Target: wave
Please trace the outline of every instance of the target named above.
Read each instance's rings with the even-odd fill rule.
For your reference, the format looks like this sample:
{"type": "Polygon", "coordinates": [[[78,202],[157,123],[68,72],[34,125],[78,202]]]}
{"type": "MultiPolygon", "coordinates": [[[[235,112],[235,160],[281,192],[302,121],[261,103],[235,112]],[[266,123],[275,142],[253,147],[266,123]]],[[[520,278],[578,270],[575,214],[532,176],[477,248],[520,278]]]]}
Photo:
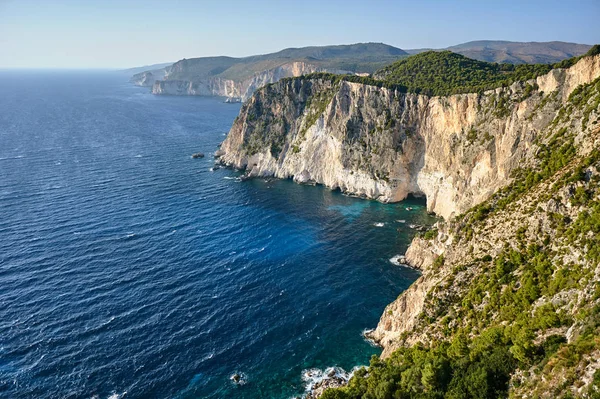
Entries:
{"type": "Polygon", "coordinates": [[[374,340],[367,335],[375,330],[373,329],[364,329],[361,333],[361,334],[363,338],[369,345],[373,347],[380,348],[381,346],[374,340]]]}
{"type": "Polygon", "coordinates": [[[389,259],[390,263],[394,264],[394,265],[408,268],[417,270],[409,264],[407,262],[405,255],[396,255],[389,259]]]}
{"type": "Polygon", "coordinates": [[[323,370],[316,368],[306,369],[302,371],[302,379],[305,385],[305,393],[308,394],[317,389],[322,390],[328,387],[338,387],[347,384],[357,370],[366,366],[355,366],[349,373],[340,367],[329,367],[323,370]]]}
{"type": "Polygon", "coordinates": [[[0,157],[0,161],[9,160],[13,160],[25,158],[25,156],[23,155],[17,155],[19,156],[7,157],[0,157]]]}
{"type": "Polygon", "coordinates": [[[229,378],[231,382],[235,385],[245,385],[248,381],[248,377],[245,373],[241,372],[234,372],[229,378]]]}

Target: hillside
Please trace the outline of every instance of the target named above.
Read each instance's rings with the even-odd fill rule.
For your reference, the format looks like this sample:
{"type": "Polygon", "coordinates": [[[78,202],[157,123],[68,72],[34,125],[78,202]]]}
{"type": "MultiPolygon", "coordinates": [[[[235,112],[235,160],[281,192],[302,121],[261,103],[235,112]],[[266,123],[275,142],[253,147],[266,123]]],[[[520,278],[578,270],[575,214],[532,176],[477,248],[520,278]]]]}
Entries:
{"type": "Polygon", "coordinates": [[[132,74],[136,74],[148,71],[155,71],[166,68],[167,67],[173,64],[173,62],[167,62],[169,63],[164,63],[154,64],[137,67],[129,68],[121,70],[120,71],[120,72],[132,74]]]}
{"type": "MultiPolygon", "coordinates": [[[[389,84],[404,86],[408,92],[422,93],[430,95],[448,95],[461,93],[478,92],[502,86],[507,86],[517,81],[525,81],[547,73],[552,69],[569,67],[577,62],[581,57],[575,57],[553,64],[523,64],[519,65],[490,63],[471,59],[459,54],[448,51],[437,52],[433,51],[427,51],[396,62],[376,72],[374,77],[389,84]]],[[[599,52],[599,48],[589,49],[587,55],[593,55],[599,52]]]]}
{"type": "MultiPolygon", "coordinates": [[[[164,68],[155,68],[135,74],[131,79],[132,83],[141,86],[152,87],[153,94],[225,96],[236,101],[246,100],[258,88],[286,77],[293,77],[318,72],[366,75],[379,71],[386,66],[416,53],[428,54],[422,65],[428,65],[435,62],[434,58],[427,49],[405,51],[382,43],[360,43],[351,45],[323,46],[285,49],[275,53],[239,58],[221,56],[184,59],[164,68]]],[[[492,85],[503,80],[501,75],[505,75],[512,71],[517,79],[525,79],[529,69],[512,65],[522,63],[552,63],[583,54],[591,46],[558,42],[536,43],[525,43],[490,41],[479,41],[466,43],[448,48],[453,52],[467,55],[475,60],[507,62],[500,71],[492,71],[499,66],[487,66],[496,76],[492,76],[488,73],[485,81],[492,85]],[[500,53],[515,54],[510,56],[501,56],[500,53]]],[[[546,73],[551,67],[537,67],[531,76],[546,73]]],[[[437,78],[435,69],[428,71],[426,78],[437,78]]],[[[484,65],[472,65],[477,69],[482,69],[484,65]]],[[[458,82],[463,86],[469,82],[458,82]]],[[[455,78],[464,78],[457,74],[455,78]]],[[[402,79],[396,79],[401,85],[402,79]]],[[[469,86],[469,90],[478,88],[469,86]]]]}
{"type": "Polygon", "coordinates": [[[473,41],[446,48],[446,49],[463,55],[467,57],[483,61],[501,63],[524,64],[532,64],[537,63],[552,64],[568,58],[579,56],[587,52],[591,46],[582,44],[561,42],[560,41],[546,42],[521,42],[499,41],[481,40],[483,41],[473,41]]]}
{"type": "Polygon", "coordinates": [[[565,61],[552,70],[528,70],[524,73],[489,69],[490,65],[448,54],[422,55],[437,60],[430,67],[450,66],[441,76],[442,90],[459,92],[471,87],[494,86],[486,91],[437,96],[421,94],[434,88],[420,72],[427,74],[429,66],[404,60],[396,78],[386,82],[369,78],[320,74],[283,80],[260,89],[246,102],[217,154],[223,163],[245,170],[247,176],[290,178],[299,183],[318,183],[354,195],[386,202],[403,200],[408,194],[426,196],[428,209],[445,219],[412,243],[406,254],[407,262],[424,273],[413,285],[386,308],[376,329],[368,335],[385,348],[381,358],[373,358],[370,368],[357,371],[347,387],[324,392],[323,398],[540,398],[597,397],[600,387],[600,268],[598,255],[600,156],[600,47],[594,47],[587,56],[565,61]],[[463,73],[453,73],[456,60],[459,70],[465,61],[463,73]]]}
{"type": "Polygon", "coordinates": [[[240,81],[248,78],[257,73],[292,62],[302,62],[309,63],[325,70],[341,70],[359,73],[370,73],[387,64],[407,55],[403,50],[380,43],[358,43],[360,44],[331,46],[295,48],[285,49],[275,53],[240,58],[224,57],[209,57],[185,59],[173,64],[168,73],[169,79],[195,79],[209,77],[220,77],[240,81]]]}
{"type": "Polygon", "coordinates": [[[489,62],[519,64],[534,64],[538,63],[551,64],[570,58],[582,55],[588,51],[591,46],[583,44],[561,42],[557,41],[549,42],[518,42],[502,41],[483,40],[479,41],[473,41],[460,44],[442,49],[433,49],[429,48],[421,49],[409,49],[405,51],[411,55],[429,51],[451,51],[476,60],[489,62]]]}
{"type": "Polygon", "coordinates": [[[239,58],[221,56],[183,59],[160,71],[148,71],[134,75],[131,82],[143,86],[152,86],[153,94],[196,95],[216,95],[244,100],[250,96],[255,89],[283,78],[315,72],[351,73],[368,74],[407,55],[403,50],[380,43],[361,43],[351,45],[293,48],[286,49],[275,53],[239,58]]]}

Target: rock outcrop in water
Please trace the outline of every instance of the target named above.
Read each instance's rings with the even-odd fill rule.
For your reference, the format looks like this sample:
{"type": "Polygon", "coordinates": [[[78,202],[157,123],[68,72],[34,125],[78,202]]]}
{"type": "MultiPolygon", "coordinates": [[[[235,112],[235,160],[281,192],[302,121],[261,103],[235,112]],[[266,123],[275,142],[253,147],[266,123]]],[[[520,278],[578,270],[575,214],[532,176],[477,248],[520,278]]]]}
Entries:
{"type": "Polygon", "coordinates": [[[459,214],[483,201],[510,181],[511,172],[533,157],[536,149],[532,144],[553,119],[559,106],[579,84],[591,82],[600,74],[600,57],[586,57],[569,69],[555,70],[532,81],[515,83],[508,87],[488,91],[482,94],[463,94],[441,97],[402,93],[395,90],[344,81],[333,82],[325,79],[288,79],[260,90],[246,102],[222,146],[222,161],[237,168],[245,168],[250,176],[273,176],[293,179],[298,182],[314,182],[352,194],[387,202],[403,200],[409,194],[426,195],[428,210],[446,218],[459,214]]]}

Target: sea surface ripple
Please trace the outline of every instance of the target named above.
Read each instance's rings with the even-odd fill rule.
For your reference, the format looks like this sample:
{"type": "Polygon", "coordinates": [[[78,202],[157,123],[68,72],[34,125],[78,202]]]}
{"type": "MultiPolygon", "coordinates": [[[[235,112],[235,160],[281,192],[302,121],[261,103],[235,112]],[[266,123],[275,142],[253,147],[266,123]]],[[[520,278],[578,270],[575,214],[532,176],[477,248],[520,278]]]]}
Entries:
{"type": "Polygon", "coordinates": [[[408,224],[431,224],[422,201],[414,199],[391,205],[351,198],[322,187],[296,185],[288,181],[258,179],[240,183],[237,172],[227,169],[212,170],[212,155],[240,109],[238,104],[225,104],[214,98],[151,96],[147,89],[130,86],[125,75],[105,72],[41,71],[1,71],[0,80],[0,398],[287,398],[303,393],[302,370],[338,366],[350,370],[380,351],[363,340],[361,331],[375,326],[384,307],[417,278],[417,272],[390,264],[389,258],[405,251],[413,232],[408,224]],[[246,385],[234,385],[228,377],[237,372],[247,376],[246,385]],[[190,154],[201,151],[208,155],[202,159],[191,159],[190,154]]]}

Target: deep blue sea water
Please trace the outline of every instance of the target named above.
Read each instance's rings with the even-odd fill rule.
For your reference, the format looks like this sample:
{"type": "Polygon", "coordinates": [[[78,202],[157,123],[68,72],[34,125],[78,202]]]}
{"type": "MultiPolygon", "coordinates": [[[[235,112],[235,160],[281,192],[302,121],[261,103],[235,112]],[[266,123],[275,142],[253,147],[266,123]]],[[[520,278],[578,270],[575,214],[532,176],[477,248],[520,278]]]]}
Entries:
{"type": "Polygon", "coordinates": [[[237,181],[238,172],[226,169],[211,171],[213,153],[240,109],[212,98],[151,96],[147,89],[131,86],[123,74],[100,72],[18,72],[0,71],[0,398],[287,398],[303,393],[302,370],[336,365],[348,369],[368,362],[371,355],[380,352],[362,339],[361,331],[375,326],[385,306],[416,279],[416,272],[390,264],[389,257],[404,252],[414,232],[409,223],[432,223],[419,199],[391,205],[351,198],[319,186],[301,186],[288,181],[237,181]],[[228,380],[234,372],[245,373],[248,383],[240,387],[228,380]],[[191,159],[190,154],[200,151],[208,155],[203,159],[191,159]]]}

